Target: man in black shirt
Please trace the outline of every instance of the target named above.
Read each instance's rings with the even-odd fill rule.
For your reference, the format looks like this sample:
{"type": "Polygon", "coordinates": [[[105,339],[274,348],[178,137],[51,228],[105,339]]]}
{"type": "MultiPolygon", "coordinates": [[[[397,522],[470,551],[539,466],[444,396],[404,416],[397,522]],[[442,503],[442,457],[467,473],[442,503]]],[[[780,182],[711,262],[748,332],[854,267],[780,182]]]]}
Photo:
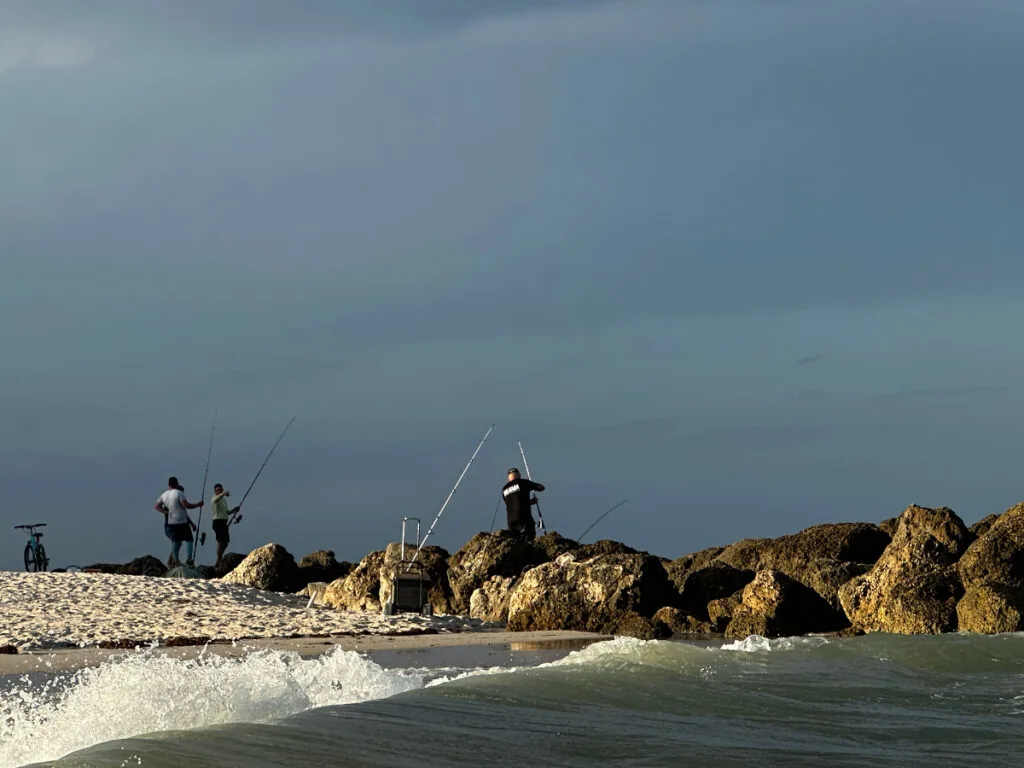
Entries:
{"type": "Polygon", "coordinates": [[[503,486],[502,495],[506,506],[508,530],[518,534],[531,542],[536,536],[535,524],[530,506],[537,503],[537,499],[531,496],[532,491],[542,492],[546,489],[543,485],[521,477],[518,468],[509,468],[508,473],[508,482],[503,486]]]}

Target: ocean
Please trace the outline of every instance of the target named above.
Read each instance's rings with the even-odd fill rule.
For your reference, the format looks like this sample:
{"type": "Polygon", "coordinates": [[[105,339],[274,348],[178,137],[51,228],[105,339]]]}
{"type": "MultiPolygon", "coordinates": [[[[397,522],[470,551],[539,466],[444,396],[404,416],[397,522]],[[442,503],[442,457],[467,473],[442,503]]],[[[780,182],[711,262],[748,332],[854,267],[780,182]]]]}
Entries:
{"type": "Polygon", "coordinates": [[[337,649],[315,660],[269,650],[236,660],[207,656],[185,661],[137,651],[93,669],[67,674],[0,678],[0,768],[27,765],[135,768],[278,766],[627,766],[1005,766],[1024,764],[1024,635],[952,636],[767,639],[755,637],[723,644],[619,639],[595,643],[574,651],[465,653],[467,664],[458,663],[462,651],[386,654],[379,659],[337,649]]]}

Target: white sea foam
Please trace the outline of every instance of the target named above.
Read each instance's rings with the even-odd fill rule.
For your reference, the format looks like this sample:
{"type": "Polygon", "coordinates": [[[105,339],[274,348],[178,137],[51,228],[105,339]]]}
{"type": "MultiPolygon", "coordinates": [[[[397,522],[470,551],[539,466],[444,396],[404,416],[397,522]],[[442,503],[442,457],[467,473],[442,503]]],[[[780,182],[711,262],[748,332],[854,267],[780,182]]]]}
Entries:
{"type": "Polygon", "coordinates": [[[721,650],[751,653],[758,653],[778,651],[787,651],[808,647],[817,648],[828,644],[828,640],[821,637],[789,637],[769,639],[759,635],[751,635],[741,640],[721,645],[721,650]]]}
{"type": "Polygon", "coordinates": [[[318,659],[301,659],[298,655],[265,650],[235,660],[210,654],[186,661],[139,650],[95,667],[37,685],[21,681],[5,694],[0,705],[0,768],[54,759],[102,742],[156,732],[241,722],[256,722],[291,715],[314,707],[348,704],[386,697],[423,687],[426,677],[422,671],[387,670],[357,653],[336,648],[318,659]]]}

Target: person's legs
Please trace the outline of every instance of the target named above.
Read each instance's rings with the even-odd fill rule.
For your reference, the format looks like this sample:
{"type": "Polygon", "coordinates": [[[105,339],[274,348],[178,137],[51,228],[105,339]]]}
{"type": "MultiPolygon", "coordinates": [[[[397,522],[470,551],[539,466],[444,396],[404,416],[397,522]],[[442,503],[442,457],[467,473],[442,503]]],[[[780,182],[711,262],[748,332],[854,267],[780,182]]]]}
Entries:
{"type": "Polygon", "coordinates": [[[536,537],[536,529],[534,520],[531,517],[529,521],[524,524],[524,529],[523,534],[527,541],[534,541],[536,537]]]}
{"type": "Polygon", "coordinates": [[[191,536],[185,541],[186,549],[186,562],[189,566],[194,564],[194,541],[191,536]]]}
{"type": "Polygon", "coordinates": [[[179,555],[181,542],[172,537],[171,546],[171,551],[169,563],[173,567],[180,564],[179,555]]]}

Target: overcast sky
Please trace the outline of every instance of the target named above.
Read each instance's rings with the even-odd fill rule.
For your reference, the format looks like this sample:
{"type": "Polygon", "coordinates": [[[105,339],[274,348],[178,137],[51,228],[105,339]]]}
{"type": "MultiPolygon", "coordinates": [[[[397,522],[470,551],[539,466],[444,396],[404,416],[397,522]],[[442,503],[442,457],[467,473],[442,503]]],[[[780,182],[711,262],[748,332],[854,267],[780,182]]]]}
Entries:
{"type": "Polygon", "coordinates": [[[403,514],[431,522],[488,425],[497,424],[431,539],[452,551],[490,524],[505,473],[523,440],[549,527],[573,538],[620,498],[630,500],[592,531],[669,557],[747,536],[781,535],[822,521],[883,520],[913,503],[951,506],[969,522],[1024,499],[1021,456],[1024,194],[1022,9],[1018,1],[692,2],[688,0],[445,2],[7,0],[0,7],[0,478],[5,492],[0,567],[19,568],[23,544],[12,525],[45,520],[53,567],[168,553],[154,502],[172,472],[198,498],[213,413],[219,417],[209,484],[224,481],[239,499],[286,421],[298,417],[251,495],[231,548],[241,552],[274,540],[298,555],[323,546],[352,561],[398,537],[403,514]]]}

